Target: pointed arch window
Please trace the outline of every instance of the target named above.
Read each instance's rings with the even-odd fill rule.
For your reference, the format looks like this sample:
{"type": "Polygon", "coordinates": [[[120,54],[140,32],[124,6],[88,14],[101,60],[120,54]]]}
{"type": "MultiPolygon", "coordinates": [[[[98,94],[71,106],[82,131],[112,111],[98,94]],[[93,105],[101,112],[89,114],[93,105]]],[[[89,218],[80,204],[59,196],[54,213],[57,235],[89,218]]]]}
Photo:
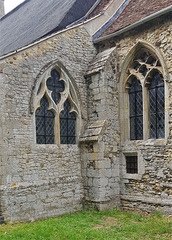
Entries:
{"type": "Polygon", "coordinates": [[[136,53],[134,59],[130,64],[128,68],[128,75],[126,88],[128,89],[129,101],[129,112],[130,140],[140,140],[144,138],[156,139],[165,138],[165,97],[164,88],[163,71],[160,63],[156,56],[149,52],[147,49],[141,48],[139,52],[136,53]],[[144,95],[144,101],[142,100],[144,95]]]}
{"type": "Polygon", "coordinates": [[[44,76],[38,88],[37,95],[35,115],[36,131],[36,144],[56,144],[54,143],[62,144],[76,144],[76,128],[77,118],[79,114],[79,108],[77,100],[77,96],[74,88],[68,77],[65,73],[60,70],[62,69],[53,68],[46,74],[44,76]]]}

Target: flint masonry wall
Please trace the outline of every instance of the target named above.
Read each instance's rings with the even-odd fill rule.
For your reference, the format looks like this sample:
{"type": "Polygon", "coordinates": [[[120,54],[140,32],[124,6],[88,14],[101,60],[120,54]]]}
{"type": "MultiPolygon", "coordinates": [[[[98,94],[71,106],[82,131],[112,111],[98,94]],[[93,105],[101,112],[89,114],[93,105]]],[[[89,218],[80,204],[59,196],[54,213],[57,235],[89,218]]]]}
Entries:
{"type": "MultiPolygon", "coordinates": [[[[166,130],[166,139],[162,140],[153,140],[147,139],[144,141],[131,141],[123,139],[118,149],[120,152],[120,181],[121,201],[123,209],[128,210],[133,210],[152,211],[157,210],[166,213],[172,213],[172,187],[171,183],[172,179],[172,119],[172,103],[171,105],[172,97],[172,67],[171,48],[172,44],[171,39],[171,33],[172,27],[168,15],[159,19],[154,22],[148,23],[128,33],[102,43],[99,47],[100,51],[116,46],[117,52],[116,56],[117,60],[118,82],[118,89],[120,89],[121,79],[121,75],[124,71],[123,67],[124,67],[123,63],[132,48],[140,41],[144,41],[153,46],[154,52],[158,51],[162,56],[166,66],[163,70],[166,72],[168,77],[165,79],[167,87],[166,96],[166,120],[165,124],[166,130]],[[125,157],[125,153],[134,153],[138,154],[139,174],[135,175],[130,174],[126,174],[125,157]]],[[[120,129],[121,134],[126,131],[126,127],[120,129]]],[[[119,112],[120,110],[121,103],[119,100],[119,112]]]]}
{"type": "Polygon", "coordinates": [[[4,219],[9,221],[24,220],[24,221],[33,220],[55,216],[71,211],[75,211],[82,207],[83,193],[83,183],[81,175],[80,148],[76,145],[39,145],[34,142],[35,137],[34,116],[30,110],[32,91],[38,78],[52,62],[60,62],[67,70],[76,82],[80,97],[80,105],[82,109],[82,122],[83,128],[87,120],[87,98],[85,79],[83,77],[88,64],[96,53],[90,37],[84,29],[80,27],[62,33],[1,61],[0,100],[1,98],[0,119],[0,184],[1,208],[4,219]]]}

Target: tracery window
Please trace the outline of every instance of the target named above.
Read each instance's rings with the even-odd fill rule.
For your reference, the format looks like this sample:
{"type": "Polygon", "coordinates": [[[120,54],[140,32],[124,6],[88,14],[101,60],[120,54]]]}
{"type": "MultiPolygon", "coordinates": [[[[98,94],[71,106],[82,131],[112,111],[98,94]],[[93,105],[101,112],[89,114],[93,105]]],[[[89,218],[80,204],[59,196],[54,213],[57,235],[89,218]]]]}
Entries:
{"type": "Polygon", "coordinates": [[[38,88],[36,99],[35,119],[36,127],[36,143],[39,144],[74,144],[76,143],[76,130],[77,118],[79,114],[79,107],[77,102],[77,98],[75,90],[69,78],[65,72],[62,72],[61,69],[56,67],[57,68],[49,69],[48,73],[44,74],[43,78],[38,88]]]}
{"type": "Polygon", "coordinates": [[[135,56],[128,69],[128,75],[126,88],[128,89],[129,101],[129,110],[130,132],[130,140],[139,140],[143,139],[143,134],[144,130],[150,133],[146,137],[153,139],[165,138],[165,106],[164,87],[164,83],[162,71],[162,68],[158,59],[146,49],[141,49],[135,56]],[[145,97],[143,102],[143,96],[145,97]]]}

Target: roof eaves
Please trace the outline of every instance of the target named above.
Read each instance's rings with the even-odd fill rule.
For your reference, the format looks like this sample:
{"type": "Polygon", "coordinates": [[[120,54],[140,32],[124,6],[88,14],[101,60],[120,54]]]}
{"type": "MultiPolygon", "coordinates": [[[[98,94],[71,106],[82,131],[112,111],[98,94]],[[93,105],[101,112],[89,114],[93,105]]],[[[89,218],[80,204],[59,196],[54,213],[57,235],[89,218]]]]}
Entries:
{"type": "Polygon", "coordinates": [[[172,12],[172,6],[170,6],[168,7],[163,9],[144,18],[138,21],[123,28],[115,32],[98,38],[93,40],[93,41],[95,44],[111,38],[114,37],[119,36],[119,35],[124,33],[137,27],[140,25],[152,20],[156,18],[169,13],[172,12]]]}

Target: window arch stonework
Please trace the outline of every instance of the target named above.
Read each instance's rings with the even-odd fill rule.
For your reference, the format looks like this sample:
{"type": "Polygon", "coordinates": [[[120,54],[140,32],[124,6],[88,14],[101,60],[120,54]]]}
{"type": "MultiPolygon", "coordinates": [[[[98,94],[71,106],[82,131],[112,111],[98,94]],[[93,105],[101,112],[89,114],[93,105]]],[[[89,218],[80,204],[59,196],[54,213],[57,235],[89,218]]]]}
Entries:
{"type": "MultiPolygon", "coordinates": [[[[121,77],[120,90],[120,117],[121,129],[125,129],[123,133],[121,131],[121,141],[132,140],[132,139],[131,134],[131,106],[130,93],[133,79],[138,79],[139,82],[142,89],[143,113],[143,136],[142,140],[150,139],[154,139],[165,138],[168,134],[167,129],[165,133],[165,123],[167,125],[167,111],[166,113],[167,106],[164,105],[167,104],[166,98],[168,98],[166,82],[165,81],[164,64],[161,64],[159,57],[148,48],[139,43],[132,52],[128,61],[127,65],[123,66],[124,72],[121,77]],[[156,92],[153,97],[156,98],[156,112],[151,111],[150,102],[153,100],[150,92],[156,92]],[[156,83],[155,90],[150,86],[154,86],[153,81],[155,75],[159,75],[159,83],[156,83]],[[158,135],[157,132],[162,132],[158,135]],[[155,122],[153,125],[153,121],[155,122]]],[[[134,140],[141,140],[136,138],[134,140]]]]}
{"type": "Polygon", "coordinates": [[[68,74],[67,74],[62,67],[61,69],[56,63],[47,70],[43,74],[38,81],[35,87],[33,96],[32,97],[32,101],[34,110],[35,134],[35,142],[39,144],[76,144],[77,140],[80,133],[81,123],[81,116],[80,105],[77,90],[68,74]],[[67,132],[67,141],[64,140],[64,131],[67,132]],[[65,123],[67,119],[67,126],[64,125],[64,121],[65,123]],[[67,106],[67,117],[66,116],[66,104],[67,106]],[[46,127],[45,122],[47,122],[46,127]],[[61,125],[63,124],[63,128],[61,125]],[[41,123],[43,126],[42,128],[41,123]]]}

